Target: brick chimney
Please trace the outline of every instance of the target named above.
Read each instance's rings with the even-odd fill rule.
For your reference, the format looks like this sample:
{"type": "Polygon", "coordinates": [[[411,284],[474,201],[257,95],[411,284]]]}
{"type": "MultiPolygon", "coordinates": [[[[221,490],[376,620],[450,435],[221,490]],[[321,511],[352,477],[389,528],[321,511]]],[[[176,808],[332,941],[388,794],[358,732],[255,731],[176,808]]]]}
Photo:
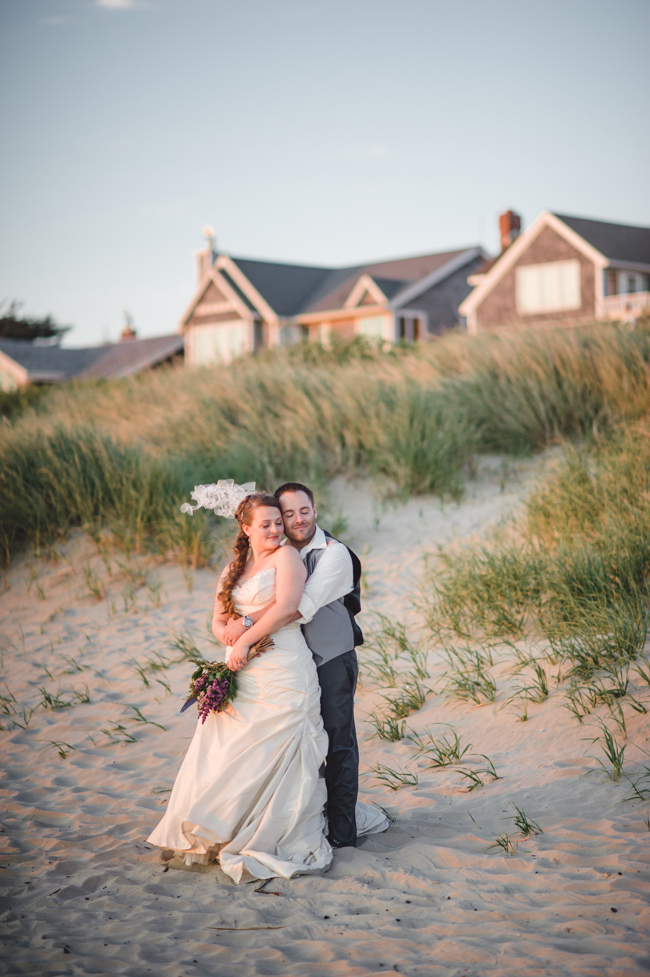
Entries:
{"type": "Polygon", "coordinates": [[[521,228],[521,220],[520,216],[511,210],[509,210],[499,216],[499,227],[502,252],[506,250],[510,245],[519,235],[521,228]]]}
{"type": "Polygon", "coordinates": [[[133,326],[133,318],[127,310],[124,310],[124,326],[120,335],[120,342],[130,341],[137,338],[137,333],[133,326]]]}

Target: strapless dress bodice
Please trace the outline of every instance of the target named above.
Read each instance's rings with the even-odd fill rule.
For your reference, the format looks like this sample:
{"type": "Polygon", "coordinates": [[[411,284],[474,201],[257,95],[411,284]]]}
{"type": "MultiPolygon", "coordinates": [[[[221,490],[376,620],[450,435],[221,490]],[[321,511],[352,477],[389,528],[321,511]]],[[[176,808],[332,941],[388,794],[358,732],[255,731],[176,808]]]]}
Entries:
{"type": "Polygon", "coordinates": [[[241,584],[234,587],[232,593],[233,600],[238,613],[243,614],[247,613],[251,608],[258,609],[274,601],[276,594],[276,571],[274,567],[261,570],[241,584]]]}

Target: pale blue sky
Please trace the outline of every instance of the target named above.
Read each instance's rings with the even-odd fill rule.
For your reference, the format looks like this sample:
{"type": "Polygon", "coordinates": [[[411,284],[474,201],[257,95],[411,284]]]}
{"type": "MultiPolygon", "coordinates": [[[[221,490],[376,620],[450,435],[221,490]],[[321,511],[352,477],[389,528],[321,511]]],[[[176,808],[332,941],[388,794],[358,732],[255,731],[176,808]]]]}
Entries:
{"type": "Polygon", "coordinates": [[[119,335],[122,308],[130,309],[141,336],[173,332],[195,285],[192,251],[202,245],[201,226],[213,223],[222,250],[245,256],[313,263],[338,264],[441,250],[478,242],[495,252],[497,214],[511,206],[529,223],[541,209],[650,225],[650,58],[650,3],[646,0],[544,0],[464,0],[320,0],[0,0],[0,115],[3,137],[0,152],[0,299],[24,299],[27,314],[51,314],[75,327],[66,344],[92,344],[119,335]]]}

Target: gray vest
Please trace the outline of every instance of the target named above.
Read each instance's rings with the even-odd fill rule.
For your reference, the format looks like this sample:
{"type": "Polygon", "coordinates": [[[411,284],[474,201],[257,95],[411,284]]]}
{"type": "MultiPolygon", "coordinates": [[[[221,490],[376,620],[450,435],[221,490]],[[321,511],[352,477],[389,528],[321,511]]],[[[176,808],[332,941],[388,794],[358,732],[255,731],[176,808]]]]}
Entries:
{"type": "MultiPolygon", "coordinates": [[[[354,634],[348,610],[344,603],[343,597],[319,609],[309,623],[302,625],[302,631],[308,646],[312,652],[317,667],[355,648],[354,634]]],[[[325,548],[311,550],[304,559],[308,578],[312,575],[320,559],[325,552],[325,548]]]]}

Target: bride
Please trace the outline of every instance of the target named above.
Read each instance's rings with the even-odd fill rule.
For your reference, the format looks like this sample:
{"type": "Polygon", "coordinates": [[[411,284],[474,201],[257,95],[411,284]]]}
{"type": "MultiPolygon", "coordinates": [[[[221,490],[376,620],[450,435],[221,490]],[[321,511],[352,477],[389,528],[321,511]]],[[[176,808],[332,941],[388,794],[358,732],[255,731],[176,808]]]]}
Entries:
{"type": "MultiPolygon", "coordinates": [[[[276,497],[221,482],[216,486],[198,487],[192,497],[223,515],[235,515],[240,526],[234,547],[234,558],[221,574],[215,603],[213,632],[220,641],[233,610],[242,616],[268,606],[267,613],[226,652],[226,663],[238,673],[236,698],[220,713],[211,712],[197,728],[174,785],[165,815],[148,839],[154,845],[173,850],[189,864],[218,858],[222,868],[236,882],[324,871],[332,864],[332,850],[326,836],[325,808],[326,790],[322,769],[329,745],[320,714],[320,692],[315,662],[295,618],[306,578],[306,569],[296,549],[281,545],[284,521],[276,497]],[[262,655],[248,660],[250,648],[268,634],[274,645],[262,655]]],[[[381,811],[357,804],[358,833],[375,833],[388,825],[381,811]]]]}

